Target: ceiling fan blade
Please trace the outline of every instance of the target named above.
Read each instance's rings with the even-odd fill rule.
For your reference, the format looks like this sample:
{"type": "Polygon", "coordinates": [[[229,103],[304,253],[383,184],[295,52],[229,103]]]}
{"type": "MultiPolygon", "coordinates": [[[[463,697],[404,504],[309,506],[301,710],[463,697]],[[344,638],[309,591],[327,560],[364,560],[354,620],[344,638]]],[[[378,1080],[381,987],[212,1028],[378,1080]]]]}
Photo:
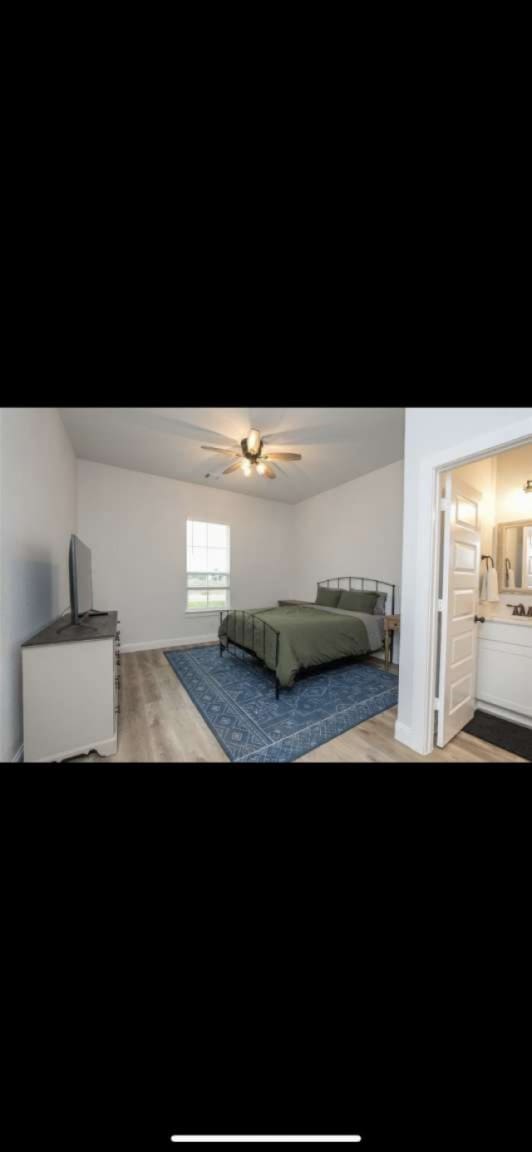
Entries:
{"type": "Polygon", "coordinates": [[[224,470],[222,474],[225,475],[229,474],[241,467],[241,460],[239,459],[224,470]]]}
{"type": "Polygon", "coordinates": [[[277,479],[276,473],[271,466],[270,466],[264,462],[264,470],[263,475],[270,479],[277,479]]]}
{"type": "Polygon", "coordinates": [[[232,456],[238,456],[242,455],[235,449],[220,448],[212,446],[208,446],[202,445],[202,449],[215,453],[226,454],[232,456]]]}
{"type": "Polygon", "coordinates": [[[282,453],[268,452],[262,459],[269,460],[281,460],[298,461],[302,459],[301,454],[293,453],[282,453]]]}
{"type": "Polygon", "coordinates": [[[265,444],[272,441],[275,443],[277,439],[277,437],[282,434],[279,432],[274,433],[270,432],[262,435],[262,439],[265,444]]]}

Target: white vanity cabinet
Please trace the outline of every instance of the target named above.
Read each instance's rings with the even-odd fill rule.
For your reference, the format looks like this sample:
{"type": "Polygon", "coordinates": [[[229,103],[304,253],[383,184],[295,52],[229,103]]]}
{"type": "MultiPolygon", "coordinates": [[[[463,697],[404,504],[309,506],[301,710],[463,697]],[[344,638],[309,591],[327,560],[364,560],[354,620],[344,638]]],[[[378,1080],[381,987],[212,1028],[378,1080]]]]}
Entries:
{"type": "Polygon", "coordinates": [[[532,728],[532,618],[510,617],[490,618],[486,615],[485,622],[479,624],[478,631],[476,700],[480,709],[532,728]]]}

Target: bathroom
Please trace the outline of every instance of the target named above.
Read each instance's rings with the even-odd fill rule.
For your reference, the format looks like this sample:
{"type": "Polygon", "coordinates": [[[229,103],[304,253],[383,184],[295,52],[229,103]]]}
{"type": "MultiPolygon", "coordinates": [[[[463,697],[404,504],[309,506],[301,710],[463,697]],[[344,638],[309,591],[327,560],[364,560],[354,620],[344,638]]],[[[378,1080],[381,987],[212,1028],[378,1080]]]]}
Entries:
{"type": "Polygon", "coordinates": [[[478,527],[480,535],[480,559],[477,607],[475,616],[476,648],[475,705],[484,712],[532,728],[532,441],[481,459],[451,471],[452,482],[463,483],[481,495],[478,504],[478,527]]]}

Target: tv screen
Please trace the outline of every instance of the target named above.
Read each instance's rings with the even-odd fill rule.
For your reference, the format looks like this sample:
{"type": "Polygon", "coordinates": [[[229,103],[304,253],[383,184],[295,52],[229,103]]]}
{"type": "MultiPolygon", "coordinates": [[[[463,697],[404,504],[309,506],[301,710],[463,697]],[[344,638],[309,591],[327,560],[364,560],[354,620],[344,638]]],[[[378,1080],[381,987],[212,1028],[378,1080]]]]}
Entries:
{"type": "Polygon", "coordinates": [[[73,622],[77,620],[93,609],[91,551],[77,536],[73,534],[70,541],[69,564],[71,609],[73,622]]]}

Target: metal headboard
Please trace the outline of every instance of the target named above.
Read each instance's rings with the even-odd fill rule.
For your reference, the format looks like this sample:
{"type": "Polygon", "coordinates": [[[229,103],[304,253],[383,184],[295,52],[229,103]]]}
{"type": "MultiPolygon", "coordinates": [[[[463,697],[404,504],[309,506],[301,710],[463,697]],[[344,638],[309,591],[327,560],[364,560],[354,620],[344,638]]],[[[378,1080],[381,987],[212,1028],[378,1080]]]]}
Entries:
{"type": "Polygon", "coordinates": [[[318,582],[318,587],[331,587],[342,588],[347,590],[356,589],[381,592],[388,588],[392,591],[386,591],[387,601],[387,609],[391,598],[391,610],[389,614],[393,615],[395,611],[396,585],[388,582],[366,577],[348,576],[350,577],[338,577],[332,578],[318,582]]]}

